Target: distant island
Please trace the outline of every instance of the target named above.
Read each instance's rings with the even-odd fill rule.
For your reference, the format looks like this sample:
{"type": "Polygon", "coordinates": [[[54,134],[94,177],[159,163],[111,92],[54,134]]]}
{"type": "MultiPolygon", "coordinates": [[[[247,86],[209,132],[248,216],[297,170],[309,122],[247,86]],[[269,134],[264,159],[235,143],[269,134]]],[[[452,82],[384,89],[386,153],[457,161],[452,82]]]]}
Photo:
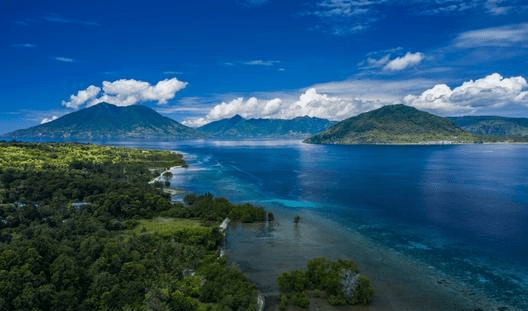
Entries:
{"type": "Polygon", "coordinates": [[[337,122],[335,122],[324,119],[305,116],[287,120],[279,119],[248,119],[242,118],[239,114],[231,118],[214,121],[197,129],[213,138],[223,138],[227,139],[240,138],[306,138],[325,130],[337,122]]]}
{"type": "Polygon", "coordinates": [[[495,142],[511,142],[527,140],[528,136],[515,138],[507,128],[503,126],[503,135],[482,135],[477,126],[465,127],[469,124],[473,124],[477,122],[468,122],[472,119],[456,118],[446,118],[434,115],[402,104],[397,105],[390,105],[346,119],[332,126],[325,131],[307,139],[303,142],[317,144],[449,144],[495,142]]]}
{"type": "Polygon", "coordinates": [[[146,106],[136,105],[121,107],[106,103],[100,104],[71,113],[50,122],[26,129],[19,130],[3,135],[12,138],[37,138],[60,139],[147,139],[155,138],[162,139],[184,139],[203,138],[202,134],[194,129],[183,125],[174,120],[163,116],[146,106]]]}

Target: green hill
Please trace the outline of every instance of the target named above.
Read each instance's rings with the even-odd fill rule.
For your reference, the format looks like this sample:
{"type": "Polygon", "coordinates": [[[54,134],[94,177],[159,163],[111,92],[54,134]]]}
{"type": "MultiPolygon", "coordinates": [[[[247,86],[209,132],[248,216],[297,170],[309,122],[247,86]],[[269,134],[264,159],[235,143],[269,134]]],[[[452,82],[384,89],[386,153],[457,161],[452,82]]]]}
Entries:
{"type": "Polygon", "coordinates": [[[456,143],[473,143],[481,139],[465,131],[446,118],[441,117],[400,104],[401,105],[389,105],[342,121],[336,124],[325,131],[306,140],[307,143],[324,144],[433,144],[456,143]]]}
{"type": "Polygon", "coordinates": [[[13,138],[35,138],[70,139],[74,138],[83,139],[116,139],[133,138],[137,139],[152,138],[162,138],[183,139],[201,137],[198,132],[158,113],[147,107],[139,105],[135,105],[124,107],[120,107],[106,103],[102,103],[97,105],[68,114],[56,120],[30,128],[16,131],[4,135],[13,138]]]}
{"type": "Polygon", "coordinates": [[[449,119],[464,130],[473,134],[483,136],[484,139],[488,141],[499,140],[524,141],[528,141],[528,118],[514,118],[491,116],[465,116],[463,117],[450,117],[449,119]]]}
{"type": "Polygon", "coordinates": [[[288,120],[276,119],[245,119],[238,115],[231,118],[215,121],[198,128],[198,130],[214,138],[304,138],[313,135],[326,129],[336,122],[323,119],[305,116],[288,120]]]}

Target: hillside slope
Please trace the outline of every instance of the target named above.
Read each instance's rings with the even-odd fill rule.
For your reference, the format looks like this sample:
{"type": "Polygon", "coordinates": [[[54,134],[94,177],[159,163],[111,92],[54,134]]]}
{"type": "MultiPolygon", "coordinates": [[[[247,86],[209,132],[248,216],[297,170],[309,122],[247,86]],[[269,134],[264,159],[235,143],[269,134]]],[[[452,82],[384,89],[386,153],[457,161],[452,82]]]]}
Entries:
{"type": "Polygon", "coordinates": [[[97,105],[68,114],[56,120],[50,122],[26,129],[15,131],[4,136],[15,138],[86,138],[90,139],[111,138],[170,138],[179,139],[199,137],[202,136],[195,130],[185,126],[169,118],[163,116],[151,109],[147,107],[139,105],[135,105],[124,107],[120,107],[106,103],[102,103],[97,105]]]}
{"type": "Polygon", "coordinates": [[[439,144],[446,143],[470,143],[478,141],[479,138],[466,132],[447,119],[400,104],[401,105],[389,105],[342,121],[336,124],[325,131],[306,140],[307,143],[324,144],[418,144],[435,143],[439,144]]]}

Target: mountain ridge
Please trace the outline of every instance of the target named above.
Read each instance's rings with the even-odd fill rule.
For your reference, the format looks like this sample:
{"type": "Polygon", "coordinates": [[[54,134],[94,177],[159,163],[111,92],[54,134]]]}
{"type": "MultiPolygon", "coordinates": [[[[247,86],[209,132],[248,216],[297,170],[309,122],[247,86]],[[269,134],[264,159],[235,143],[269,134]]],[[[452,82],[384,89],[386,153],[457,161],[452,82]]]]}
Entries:
{"type": "Polygon", "coordinates": [[[473,134],[482,136],[489,140],[494,138],[498,139],[503,138],[510,138],[519,141],[528,141],[528,118],[517,118],[493,116],[464,116],[460,117],[449,117],[447,118],[463,129],[473,134]]]}
{"type": "Polygon", "coordinates": [[[304,116],[291,119],[245,119],[238,114],[230,118],[214,121],[198,128],[198,130],[214,138],[305,138],[324,130],[336,122],[331,121],[324,119],[313,117],[304,116]]]}

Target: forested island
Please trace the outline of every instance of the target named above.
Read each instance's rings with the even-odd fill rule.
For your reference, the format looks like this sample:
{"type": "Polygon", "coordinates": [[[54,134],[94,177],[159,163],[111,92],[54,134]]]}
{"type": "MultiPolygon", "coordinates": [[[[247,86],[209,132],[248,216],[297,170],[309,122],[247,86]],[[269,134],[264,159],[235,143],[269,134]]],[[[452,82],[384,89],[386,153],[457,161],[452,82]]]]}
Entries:
{"type": "Polygon", "coordinates": [[[305,140],[306,143],[321,144],[439,144],[470,143],[481,142],[481,138],[465,131],[446,118],[441,117],[404,105],[388,105],[344,120],[334,125],[322,132],[305,140]]]}
{"type": "MultiPolygon", "coordinates": [[[[150,182],[172,167],[186,165],[181,155],[174,152],[110,147],[82,144],[43,144],[12,142],[0,142],[0,310],[260,310],[263,304],[256,288],[237,267],[228,265],[227,259],[220,250],[224,237],[220,223],[227,218],[237,222],[255,222],[273,219],[273,215],[261,208],[246,204],[233,204],[223,198],[214,198],[211,194],[186,196],[182,202],[172,202],[161,181],[150,182]]],[[[372,296],[370,290],[361,300],[343,295],[339,288],[345,271],[357,275],[357,269],[351,262],[332,264],[325,262],[318,267],[316,278],[302,278],[306,283],[301,289],[311,289],[317,286],[328,293],[329,301],[334,304],[367,304],[372,296]],[[313,283],[319,277],[325,278],[322,283],[313,283]]],[[[359,282],[358,293],[363,293],[363,287],[372,288],[359,282]]],[[[279,286],[283,289],[283,281],[279,280],[279,286]]],[[[296,284],[294,290],[301,290],[296,284]]]]}

